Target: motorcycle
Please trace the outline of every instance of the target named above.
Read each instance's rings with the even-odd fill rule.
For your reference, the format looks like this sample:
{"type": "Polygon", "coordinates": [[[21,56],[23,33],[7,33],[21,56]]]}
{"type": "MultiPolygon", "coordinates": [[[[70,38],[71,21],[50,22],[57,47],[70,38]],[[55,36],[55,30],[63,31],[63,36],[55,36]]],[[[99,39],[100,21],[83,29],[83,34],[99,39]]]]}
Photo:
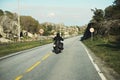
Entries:
{"type": "Polygon", "coordinates": [[[61,53],[63,49],[63,42],[61,41],[56,41],[58,42],[54,43],[53,48],[53,52],[55,52],[57,54],[61,53]]]}

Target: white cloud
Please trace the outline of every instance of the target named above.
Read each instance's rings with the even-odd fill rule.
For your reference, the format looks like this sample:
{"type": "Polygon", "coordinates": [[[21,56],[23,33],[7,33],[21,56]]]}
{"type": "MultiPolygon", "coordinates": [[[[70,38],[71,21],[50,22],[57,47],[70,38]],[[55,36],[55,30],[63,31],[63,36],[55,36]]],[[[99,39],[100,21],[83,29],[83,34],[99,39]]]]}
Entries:
{"type": "Polygon", "coordinates": [[[55,17],[55,13],[51,12],[53,13],[50,13],[46,16],[50,18],[51,18],[55,17]]]}

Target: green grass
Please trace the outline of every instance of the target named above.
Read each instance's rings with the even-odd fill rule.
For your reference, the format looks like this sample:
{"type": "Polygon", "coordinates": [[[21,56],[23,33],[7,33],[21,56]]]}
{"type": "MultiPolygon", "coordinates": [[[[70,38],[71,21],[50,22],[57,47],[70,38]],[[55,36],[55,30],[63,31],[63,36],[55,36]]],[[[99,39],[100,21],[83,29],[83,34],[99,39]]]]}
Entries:
{"type": "Polygon", "coordinates": [[[23,42],[10,43],[6,43],[0,44],[0,57],[10,54],[15,53],[13,52],[18,52],[19,51],[28,49],[39,46],[50,43],[53,41],[51,40],[45,40],[43,41],[37,41],[23,42]]]}
{"type": "Polygon", "coordinates": [[[111,42],[106,39],[100,38],[95,38],[92,42],[91,39],[89,39],[82,42],[94,52],[96,56],[100,57],[102,60],[106,62],[107,66],[108,66],[112,68],[119,74],[120,74],[120,42],[111,42]]]}

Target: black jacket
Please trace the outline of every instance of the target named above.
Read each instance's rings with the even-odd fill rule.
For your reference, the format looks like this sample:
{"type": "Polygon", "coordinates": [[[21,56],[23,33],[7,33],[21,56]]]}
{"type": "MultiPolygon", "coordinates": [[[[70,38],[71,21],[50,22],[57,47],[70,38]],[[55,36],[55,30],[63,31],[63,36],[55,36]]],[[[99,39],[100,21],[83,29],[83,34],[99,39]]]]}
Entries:
{"type": "Polygon", "coordinates": [[[53,39],[55,42],[55,44],[58,40],[59,42],[64,40],[62,37],[58,36],[54,37],[53,39]]]}

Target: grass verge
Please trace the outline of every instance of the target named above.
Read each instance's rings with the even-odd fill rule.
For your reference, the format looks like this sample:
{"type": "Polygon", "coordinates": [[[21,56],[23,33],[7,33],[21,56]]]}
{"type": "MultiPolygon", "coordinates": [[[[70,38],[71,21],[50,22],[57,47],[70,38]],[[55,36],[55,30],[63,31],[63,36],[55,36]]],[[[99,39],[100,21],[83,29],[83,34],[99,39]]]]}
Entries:
{"type": "Polygon", "coordinates": [[[43,41],[37,41],[23,42],[10,43],[6,43],[0,44],[0,57],[10,54],[15,53],[13,52],[18,52],[19,51],[28,49],[39,46],[50,43],[53,41],[51,40],[45,40],[43,41]]]}
{"type": "Polygon", "coordinates": [[[95,55],[99,57],[104,61],[106,62],[107,66],[111,67],[112,68],[120,75],[120,42],[106,42],[106,40],[102,38],[95,38],[92,42],[91,39],[85,40],[83,42],[86,46],[90,48],[95,54],[95,55]]]}

